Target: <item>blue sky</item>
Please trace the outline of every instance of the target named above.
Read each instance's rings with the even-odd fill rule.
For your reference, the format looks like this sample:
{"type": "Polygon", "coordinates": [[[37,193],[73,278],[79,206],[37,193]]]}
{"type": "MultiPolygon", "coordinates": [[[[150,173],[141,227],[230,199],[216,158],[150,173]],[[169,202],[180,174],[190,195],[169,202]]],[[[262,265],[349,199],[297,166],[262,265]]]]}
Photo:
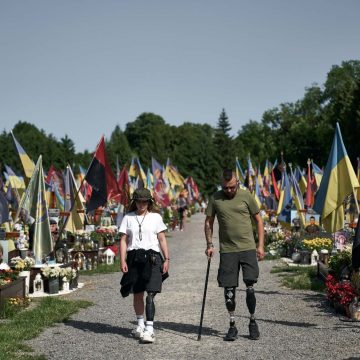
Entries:
{"type": "Polygon", "coordinates": [[[77,151],[94,150],[102,134],[108,138],[117,124],[124,130],[127,123],[133,121],[143,112],[152,112],[162,116],[168,124],[179,125],[184,122],[216,124],[222,108],[226,110],[234,134],[251,119],[260,121],[263,112],[284,102],[294,102],[304,95],[305,88],[315,83],[322,85],[331,66],[352,59],[360,59],[360,2],[356,0],[249,1],[187,0],[180,1],[162,0],[63,0],[59,1],[37,0],[29,1],[22,0],[10,1],[0,0],[0,130],[10,131],[19,120],[30,122],[59,139],[66,134],[75,142],[77,151]]]}

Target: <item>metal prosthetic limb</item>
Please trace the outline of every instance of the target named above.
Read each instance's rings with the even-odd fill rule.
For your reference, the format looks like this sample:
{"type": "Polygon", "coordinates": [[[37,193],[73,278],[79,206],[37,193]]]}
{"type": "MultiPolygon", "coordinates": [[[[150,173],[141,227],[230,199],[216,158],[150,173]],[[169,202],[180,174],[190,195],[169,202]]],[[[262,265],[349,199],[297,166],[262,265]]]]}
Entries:
{"type": "Polygon", "coordinates": [[[236,292],[234,287],[229,288],[227,287],[225,288],[224,289],[225,303],[226,307],[229,312],[234,312],[236,307],[235,296],[236,292]]]}
{"type": "Polygon", "coordinates": [[[146,315],[146,320],[149,321],[153,321],[154,319],[155,313],[155,309],[154,298],[156,294],[155,292],[148,292],[146,299],[146,305],[145,309],[146,315]]]}
{"type": "Polygon", "coordinates": [[[252,286],[248,286],[246,290],[246,303],[252,320],[254,317],[254,316],[256,305],[256,300],[254,288],[252,286]]]}

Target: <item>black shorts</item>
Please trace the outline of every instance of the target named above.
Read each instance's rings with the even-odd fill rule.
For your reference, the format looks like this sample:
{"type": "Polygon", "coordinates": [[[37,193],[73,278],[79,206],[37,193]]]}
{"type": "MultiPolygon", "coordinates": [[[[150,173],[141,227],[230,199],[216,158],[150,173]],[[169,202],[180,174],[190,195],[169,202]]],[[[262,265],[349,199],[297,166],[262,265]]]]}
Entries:
{"type": "Polygon", "coordinates": [[[144,280],[143,273],[144,269],[143,266],[140,266],[134,262],[130,265],[129,271],[134,271],[135,276],[134,277],[134,281],[132,286],[131,293],[138,293],[146,291],[149,292],[153,292],[160,293],[162,289],[162,266],[163,262],[162,258],[159,253],[154,253],[155,257],[155,261],[151,265],[151,274],[149,280],[144,280]]]}
{"type": "Polygon", "coordinates": [[[220,287],[238,287],[239,283],[239,272],[241,267],[243,279],[245,283],[248,281],[256,283],[259,275],[259,270],[257,257],[256,250],[251,250],[247,251],[230,253],[220,253],[220,261],[217,280],[220,287]]]}

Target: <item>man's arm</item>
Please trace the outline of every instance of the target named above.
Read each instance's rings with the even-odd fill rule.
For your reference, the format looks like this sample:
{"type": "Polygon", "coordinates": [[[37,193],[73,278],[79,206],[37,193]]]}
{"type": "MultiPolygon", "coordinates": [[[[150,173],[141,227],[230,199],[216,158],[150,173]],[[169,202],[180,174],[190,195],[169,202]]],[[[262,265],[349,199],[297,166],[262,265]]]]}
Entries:
{"type": "Polygon", "coordinates": [[[208,216],[206,216],[204,228],[206,243],[207,248],[206,249],[205,253],[208,257],[212,257],[212,256],[214,252],[214,247],[212,239],[213,231],[214,217],[208,216]]]}
{"type": "Polygon", "coordinates": [[[258,260],[262,260],[263,259],[265,255],[264,246],[264,227],[262,218],[260,215],[260,213],[258,213],[253,216],[253,217],[257,225],[258,241],[257,252],[258,260]]]}

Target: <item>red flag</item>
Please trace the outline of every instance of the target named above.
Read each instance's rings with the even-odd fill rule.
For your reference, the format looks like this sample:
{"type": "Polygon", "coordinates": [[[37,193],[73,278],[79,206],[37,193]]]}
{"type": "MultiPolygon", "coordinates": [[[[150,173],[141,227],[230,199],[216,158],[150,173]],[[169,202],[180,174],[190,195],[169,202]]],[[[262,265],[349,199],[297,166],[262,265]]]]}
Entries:
{"type": "Polygon", "coordinates": [[[186,184],[190,185],[190,187],[192,194],[191,194],[194,199],[198,199],[199,196],[199,192],[198,187],[194,180],[190,175],[185,181],[186,184]]]}
{"type": "Polygon", "coordinates": [[[130,201],[130,188],[129,177],[127,169],[126,169],[124,165],[119,175],[118,184],[120,192],[120,198],[119,202],[123,205],[127,207],[130,201]]]}
{"type": "Polygon", "coordinates": [[[279,200],[280,196],[280,192],[278,188],[277,183],[274,172],[274,171],[273,169],[271,173],[272,179],[272,181],[275,195],[277,200],[279,200]]]}
{"type": "Polygon", "coordinates": [[[45,182],[53,188],[51,189],[57,188],[57,190],[62,197],[64,197],[65,193],[64,188],[64,179],[62,173],[55,168],[54,165],[51,165],[46,178],[45,182]]]}
{"type": "Polygon", "coordinates": [[[167,194],[165,185],[162,179],[160,178],[159,178],[156,183],[154,191],[154,197],[156,202],[162,207],[166,207],[170,206],[171,202],[168,194],[167,194]]]}
{"type": "Polygon", "coordinates": [[[311,179],[311,172],[310,165],[308,165],[308,171],[307,182],[307,186],[306,195],[305,204],[308,208],[312,208],[314,201],[314,194],[312,188],[314,181],[314,179],[311,179]]]}
{"type": "Polygon", "coordinates": [[[119,199],[120,193],[116,179],[108,162],[105,150],[105,144],[104,137],[102,136],[96,150],[93,158],[86,175],[85,179],[92,188],[91,198],[87,206],[87,211],[95,210],[97,208],[104,205],[108,201],[112,199],[119,199]]]}

